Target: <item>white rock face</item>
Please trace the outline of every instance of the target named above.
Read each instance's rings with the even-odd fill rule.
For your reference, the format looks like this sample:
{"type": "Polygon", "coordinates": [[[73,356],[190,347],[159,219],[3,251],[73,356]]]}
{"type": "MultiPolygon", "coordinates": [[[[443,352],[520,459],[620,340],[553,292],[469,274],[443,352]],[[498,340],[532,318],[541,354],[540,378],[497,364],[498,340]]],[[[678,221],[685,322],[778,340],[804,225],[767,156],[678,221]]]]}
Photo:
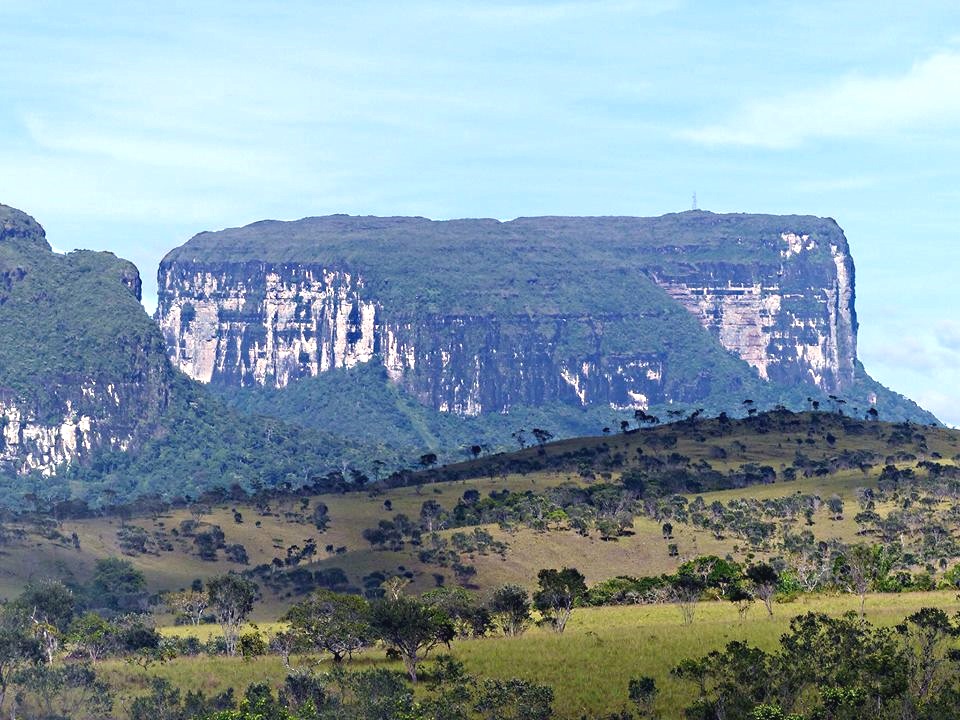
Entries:
{"type": "Polygon", "coordinates": [[[781,238],[787,245],[786,249],[780,251],[781,257],[788,258],[798,255],[804,251],[811,251],[817,248],[816,242],[810,239],[809,235],[801,235],[791,232],[781,233],[781,238]]]}
{"type": "MultiPolygon", "coordinates": [[[[523,314],[487,317],[431,312],[419,317],[395,316],[372,294],[364,277],[356,272],[322,265],[258,261],[207,263],[188,260],[162,265],[159,321],[172,363],[195,380],[229,385],[286,387],[293,380],[372,361],[382,363],[388,379],[403,386],[425,404],[444,412],[466,415],[509,410],[511,406],[560,400],[585,405],[604,402],[620,409],[640,409],[679,398],[665,397],[665,355],[658,347],[622,348],[623,356],[610,357],[603,348],[603,325],[587,314],[538,317],[523,314]],[[571,334],[586,328],[596,333],[597,351],[570,357],[555,352],[571,334]]],[[[852,385],[856,353],[856,322],[853,307],[853,266],[842,239],[827,247],[821,233],[779,232],[764,239],[762,258],[707,259],[665,263],[642,271],[667,291],[727,348],[755,368],[762,379],[779,382],[810,382],[828,392],[838,392],[852,385]]]]}
{"type": "MultiPolygon", "coordinates": [[[[68,401],[63,416],[56,422],[42,422],[10,396],[1,396],[0,401],[0,463],[13,466],[18,475],[36,470],[47,477],[55,474],[58,467],[73,462],[81,455],[104,443],[116,449],[127,449],[131,437],[105,437],[94,418],[74,411],[68,401]]],[[[96,392],[92,385],[84,385],[83,392],[85,397],[96,398],[96,392]]]]}
{"type": "Polygon", "coordinates": [[[588,318],[553,320],[540,329],[528,316],[502,318],[438,315],[416,321],[388,318],[382,306],[368,295],[363,277],[340,270],[298,265],[275,266],[258,263],[250,266],[167,268],[160,279],[164,292],[158,317],[171,361],[194,380],[251,386],[264,385],[283,388],[296,379],[372,361],[382,364],[390,381],[403,385],[420,401],[440,411],[469,416],[509,410],[516,402],[541,402],[565,398],[583,404],[614,402],[619,408],[647,408],[651,397],[662,396],[663,364],[657,353],[598,362],[555,358],[544,344],[544,338],[567,330],[567,323],[588,322],[588,318]]]}
{"type": "Polygon", "coordinates": [[[790,268],[787,264],[802,262],[805,255],[818,249],[817,243],[807,235],[784,231],[780,236],[785,246],[779,253],[784,263],[776,277],[764,278],[764,282],[746,283],[724,282],[697,284],[655,274],[654,279],[716,336],[724,347],[734,352],[756,369],[761,378],[770,380],[795,370],[826,392],[841,392],[852,385],[856,355],[856,323],[853,309],[854,295],[852,261],[847,253],[834,245],[829,246],[836,273],[827,286],[787,287],[779,280],[790,268]]]}
{"type": "MultiPolygon", "coordinates": [[[[363,282],[346,272],[304,269],[286,277],[275,271],[266,273],[266,289],[257,294],[240,282],[227,283],[213,272],[199,272],[178,288],[177,298],[164,309],[159,319],[172,360],[183,372],[198,381],[208,383],[216,374],[236,376],[242,385],[268,385],[283,388],[294,378],[369,361],[374,356],[378,310],[376,304],[362,300],[363,282]]],[[[388,366],[394,373],[401,372],[410,355],[408,350],[399,348],[394,340],[394,353],[388,366]]],[[[167,289],[171,288],[172,279],[167,275],[167,289]]]]}
{"type": "MultiPolygon", "coordinates": [[[[586,388],[581,386],[581,379],[580,375],[573,372],[566,368],[561,368],[561,376],[564,382],[571,387],[582,405],[587,405],[587,397],[586,388]]],[[[586,366],[587,370],[590,367],[586,366]]]]}
{"type": "MultiPolygon", "coordinates": [[[[388,375],[392,381],[396,383],[400,381],[406,371],[416,369],[416,352],[413,346],[405,345],[393,328],[388,327],[385,332],[386,336],[384,362],[388,375]]],[[[413,328],[407,324],[404,328],[408,334],[413,328]]]]}
{"type": "Polygon", "coordinates": [[[768,368],[773,359],[767,351],[773,336],[771,320],[780,312],[782,297],[779,288],[759,284],[746,286],[729,283],[723,286],[705,287],[689,286],[681,283],[663,282],[662,286],[700,320],[701,324],[715,333],[724,347],[735,352],[756,369],[762,378],[769,379],[768,368]]]}

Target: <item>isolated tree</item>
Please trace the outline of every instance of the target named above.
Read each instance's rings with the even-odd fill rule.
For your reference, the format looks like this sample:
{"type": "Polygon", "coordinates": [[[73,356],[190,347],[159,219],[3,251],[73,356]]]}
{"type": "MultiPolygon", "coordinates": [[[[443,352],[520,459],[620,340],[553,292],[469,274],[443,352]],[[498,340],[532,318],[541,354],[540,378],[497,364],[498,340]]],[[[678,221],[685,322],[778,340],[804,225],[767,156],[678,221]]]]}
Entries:
{"type": "Polygon", "coordinates": [[[437,644],[448,642],[454,637],[455,631],[449,618],[438,608],[425,604],[417,599],[405,596],[400,596],[393,599],[385,598],[374,602],[371,607],[370,622],[374,635],[380,639],[395,653],[401,658],[412,682],[416,685],[418,665],[437,644]]]}
{"type": "Polygon", "coordinates": [[[922,706],[928,699],[937,695],[954,680],[956,655],[953,649],[960,630],[942,609],[926,607],[912,614],[895,628],[902,639],[909,671],[911,698],[914,706],[922,706]]]}
{"type": "Polygon", "coordinates": [[[128,561],[115,558],[97,560],[89,590],[90,602],[95,606],[117,611],[139,611],[145,609],[147,597],[145,576],[128,561]]]}
{"type": "Polygon", "coordinates": [[[747,613],[753,604],[754,596],[739,583],[730,587],[727,591],[726,596],[729,601],[736,607],[740,623],[743,623],[747,613]]]}
{"type": "Polygon", "coordinates": [[[683,574],[677,576],[671,583],[667,593],[667,598],[677,606],[681,613],[684,625],[691,625],[694,619],[696,606],[705,588],[703,581],[698,576],[683,574]]]}
{"type": "Polygon", "coordinates": [[[639,427],[642,424],[654,425],[660,421],[656,416],[647,413],[642,409],[637,409],[634,413],[634,417],[639,427]]]}
{"type": "Polygon", "coordinates": [[[517,585],[508,584],[496,589],[489,603],[490,611],[495,621],[502,629],[505,635],[512,636],[517,636],[522,634],[530,623],[531,617],[531,602],[527,590],[517,585]]]}
{"type": "Polygon", "coordinates": [[[429,453],[422,454],[419,459],[420,465],[426,469],[431,467],[435,465],[438,461],[438,456],[432,452],[427,452],[429,453]]]}
{"type": "Polygon", "coordinates": [[[805,592],[812,592],[818,588],[827,574],[827,567],[822,558],[815,553],[797,554],[788,562],[798,582],[805,592]]]}
{"type": "Polygon", "coordinates": [[[195,626],[200,624],[204,613],[209,606],[210,600],[207,593],[190,589],[176,592],[171,592],[164,595],[163,599],[172,612],[183,614],[190,619],[191,623],[195,626]]]}
{"type": "Polygon", "coordinates": [[[652,717],[654,704],[658,691],[655,681],[652,677],[646,676],[642,676],[638,678],[631,678],[628,687],[628,695],[630,700],[636,706],[640,719],[645,718],[652,717]]]}
{"type": "Polygon", "coordinates": [[[431,499],[426,501],[421,505],[420,514],[420,521],[427,533],[433,533],[436,521],[444,514],[444,508],[435,500],[431,499]]]}
{"type": "Polygon", "coordinates": [[[74,620],[69,630],[67,637],[68,642],[83,653],[87,655],[91,662],[95,662],[101,659],[117,648],[120,643],[120,628],[106,620],[95,612],[88,612],[74,620]]]}
{"type": "Polygon", "coordinates": [[[236,654],[240,628],[253,609],[257,593],[257,585],[250,580],[233,573],[212,578],[207,584],[210,606],[214,611],[223,632],[227,653],[232,656],[236,654]]]}
{"type": "Polygon", "coordinates": [[[563,633],[575,605],[587,592],[584,575],[575,569],[566,567],[561,570],[551,569],[541,569],[538,574],[538,589],[533,598],[535,606],[557,633],[563,633]]]}
{"type": "Polygon", "coordinates": [[[481,445],[474,444],[470,448],[470,453],[473,459],[477,459],[481,454],[483,449],[481,445]]]}
{"type": "Polygon", "coordinates": [[[289,623],[291,632],[302,639],[301,647],[331,654],[334,662],[338,663],[372,642],[369,604],[360,596],[339,594],[321,589],[307,599],[292,606],[282,619],[289,623]]]}
{"type": "Polygon", "coordinates": [[[330,522],[329,515],[329,510],[326,504],[321,502],[317,502],[313,509],[312,520],[314,525],[318,531],[323,532],[327,530],[330,522]]]}
{"type": "Polygon", "coordinates": [[[773,617],[772,602],[776,592],[779,581],[779,575],[773,567],[765,563],[758,563],[747,568],[745,575],[751,582],[755,593],[765,604],[769,616],[773,617]]]}
{"type": "Polygon", "coordinates": [[[476,569],[473,565],[456,561],[451,568],[453,569],[458,582],[462,585],[467,586],[471,580],[476,574],[476,569]]]}
{"type": "Polygon", "coordinates": [[[392,576],[380,584],[384,592],[384,596],[388,599],[396,599],[402,596],[406,587],[411,583],[410,579],[400,576],[392,576]]]}
{"type": "Polygon", "coordinates": [[[41,580],[29,584],[14,602],[14,606],[19,608],[34,620],[52,625],[60,632],[66,631],[75,615],[77,607],[77,600],[72,590],[58,580],[41,580]]]}
{"type": "Polygon", "coordinates": [[[60,646],[62,638],[74,616],[77,604],[73,592],[60,581],[52,580],[42,580],[36,583],[30,583],[12,604],[28,621],[31,630],[43,647],[48,663],[53,662],[54,656],[60,646]]]}
{"type": "Polygon", "coordinates": [[[553,438],[553,434],[546,430],[539,428],[533,428],[531,432],[533,435],[539,446],[543,446],[553,438]]]}
{"type": "Polygon", "coordinates": [[[553,691],[551,687],[530,682],[522,679],[513,678],[508,680],[496,679],[486,679],[479,683],[479,690],[474,706],[482,720],[550,720],[555,717],[552,706],[553,698],[553,691]]]}
{"type": "Polygon", "coordinates": [[[865,602],[866,596],[881,570],[881,557],[882,549],[878,547],[873,547],[863,544],[858,544],[848,549],[840,561],[838,574],[847,591],[856,595],[860,598],[859,615],[862,619],[865,613],[865,602]]]}
{"type": "Polygon", "coordinates": [[[526,446],[526,429],[521,428],[511,433],[511,437],[515,439],[519,446],[522,451],[526,446]]]}

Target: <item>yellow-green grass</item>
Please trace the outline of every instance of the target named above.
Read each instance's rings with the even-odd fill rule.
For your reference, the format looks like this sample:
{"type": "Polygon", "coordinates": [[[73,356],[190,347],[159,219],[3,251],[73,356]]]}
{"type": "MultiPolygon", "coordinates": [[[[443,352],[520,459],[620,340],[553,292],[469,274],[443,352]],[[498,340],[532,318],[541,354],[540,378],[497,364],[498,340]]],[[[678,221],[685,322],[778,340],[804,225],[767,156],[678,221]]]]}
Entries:
{"type": "MultiPolygon", "coordinates": [[[[373,498],[361,493],[317,496],[309,500],[329,505],[330,528],[322,534],[309,523],[293,523],[275,516],[298,506],[299,500],[285,500],[272,509],[274,514],[261,516],[249,505],[236,505],[243,515],[243,523],[234,523],[232,503],[215,507],[201,521],[222,527],[228,543],[243,543],[253,565],[270,562],[273,557],[284,557],[286,547],[314,538],[321,549],[313,568],[339,567],[345,570],[354,584],[360,585],[363,577],[372,572],[401,573],[400,567],[416,574],[411,590],[420,592],[434,586],[433,573],[440,572],[452,580],[450,569],[421,564],[413,546],[401,552],[376,551],[361,537],[362,530],[401,512],[415,518],[423,501],[433,499],[450,508],[468,487],[485,494],[495,489],[538,490],[573,479],[564,472],[432,484],[421,488],[396,488],[373,498]],[[327,544],[348,548],[345,554],[328,556],[323,549],[327,544]],[[383,506],[387,499],[393,505],[389,511],[383,506]]],[[[749,550],[744,541],[730,535],[719,541],[710,532],[674,522],[673,539],[665,541],[659,524],[645,517],[636,518],[632,535],[605,542],[595,533],[586,538],[572,531],[555,528],[543,533],[520,527],[509,533],[494,526],[486,527],[495,537],[510,544],[505,561],[496,555],[475,555],[466,559],[477,567],[476,586],[485,591],[507,582],[532,587],[540,567],[578,566],[590,584],[616,575],[650,575],[674,571],[681,561],[703,554],[730,555],[742,560],[749,550]],[[668,555],[668,544],[677,544],[678,555],[668,555]]],[[[33,535],[25,544],[7,546],[0,557],[0,596],[13,596],[30,580],[45,577],[73,577],[81,581],[88,579],[96,559],[121,555],[117,537],[120,521],[114,517],[63,522],[61,533],[77,532],[81,545],[80,551],[33,535]]],[[[812,530],[819,541],[837,538],[847,542],[857,541],[855,488],[875,486],[877,472],[843,471],[834,475],[701,494],[708,505],[715,500],[726,502],[738,498],[770,499],[798,493],[813,493],[825,498],[837,493],[848,505],[844,519],[832,520],[824,507],[815,515],[812,530]]],[[[151,591],[185,588],[192,580],[245,567],[224,559],[212,563],[199,559],[189,538],[175,540],[175,551],[128,558],[146,574],[151,591]]],[[[174,528],[192,516],[185,508],[154,517],[140,517],[127,521],[151,532],[174,528]]],[[[259,619],[272,620],[294,599],[266,593],[254,616],[259,619]]],[[[801,517],[793,525],[794,531],[807,527],[801,517]]],[[[877,509],[882,515],[889,509],[882,506],[877,509]]],[[[447,537],[458,529],[443,531],[447,537]]]]}
{"type": "MultiPolygon", "coordinates": [[[[571,719],[615,711],[626,703],[629,678],[645,675],[654,677],[660,690],[657,709],[664,719],[680,718],[682,708],[693,700],[695,688],[672,677],[669,670],[684,658],[697,657],[739,639],[768,650],[775,649],[779,636],[787,630],[791,618],[810,611],[836,615],[857,610],[859,598],[849,595],[817,595],[774,606],[774,618],[769,618],[763,605],[756,602],[742,624],[734,607],[728,602],[706,602],[698,604],[693,624],[684,626],[678,609],[671,605],[649,605],[576,609],[563,636],[535,627],[519,638],[492,637],[454,642],[452,652],[472,673],[484,677],[519,677],[553,686],[558,717],[571,719]]],[[[180,658],[144,673],[124,663],[109,663],[104,666],[109,677],[131,695],[145,691],[150,676],[163,676],[183,688],[215,693],[232,686],[239,693],[251,682],[267,681],[279,685],[287,673],[277,657],[249,659],[200,657],[180,658]]],[[[872,623],[889,627],[923,606],[937,606],[952,614],[960,608],[960,603],[953,592],[870,595],[866,602],[866,616],[872,623]]],[[[352,667],[385,666],[399,669],[399,664],[388,662],[380,648],[364,652],[352,667]]],[[[190,634],[193,628],[177,628],[174,632],[190,634]]],[[[206,632],[218,632],[213,626],[202,626],[206,632]]]]}
{"type": "MultiPolygon", "coordinates": [[[[568,473],[540,473],[535,475],[486,478],[392,489],[374,498],[363,492],[310,497],[306,516],[319,501],[329,506],[330,527],[321,533],[311,523],[285,521],[284,514],[300,508],[299,497],[274,501],[269,515],[261,515],[248,503],[227,503],[213,507],[199,519],[202,523],[221,526],[228,544],[241,543],[247,550],[250,566],[271,562],[274,557],[285,557],[287,546],[302,545],[312,537],[319,547],[317,567],[341,567],[358,586],[364,575],[377,570],[398,574],[401,566],[415,573],[413,589],[421,591],[434,586],[432,573],[442,569],[420,563],[414,548],[402,553],[372,551],[361,531],[401,512],[417,518],[423,502],[431,498],[450,508],[471,487],[485,495],[494,490],[538,490],[572,480],[568,473]],[[324,549],[328,545],[348,548],[347,554],[328,555],[324,549]],[[234,522],[233,508],[241,512],[243,523],[234,522]]],[[[189,537],[171,537],[174,551],[124,556],[117,536],[123,521],[113,517],[62,521],[58,530],[65,537],[75,532],[81,544],[78,551],[69,542],[50,540],[31,532],[23,542],[13,542],[0,549],[0,597],[8,598],[18,594],[29,581],[52,577],[87,582],[98,558],[125,557],[145,574],[151,592],[187,588],[195,578],[205,578],[232,570],[238,571],[249,567],[226,560],[222,553],[216,562],[202,561],[189,537]]],[[[129,518],[125,524],[144,528],[148,533],[169,532],[192,517],[189,509],[181,508],[157,515],[129,518]]],[[[256,616],[270,619],[291,600],[266,594],[256,616]]]]}
{"type": "MultiPolygon", "coordinates": [[[[320,549],[311,568],[341,567],[354,585],[361,586],[363,577],[377,570],[389,575],[408,571],[414,574],[413,591],[425,591],[434,585],[434,573],[444,573],[448,584],[454,581],[452,570],[420,563],[415,546],[396,553],[373,550],[362,537],[362,531],[399,512],[417,518],[422,503],[431,498],[450,508],[469,487],[485,495],[492,490],[539,490],[568,481],[584,482],[572,469],[430,484],[417,488],[395,488],[373,498],[364,492],[310,497],[306,517],[319,501],[329,506],[330,528],[321,534],[310,522],[288,522],[283,515],[300,507],[298,497],[275,501],[269,515],[261,515],[249,503],[236,504],[244,522],[234,523],[232,502],[213,507],[201,520],[222,527],[228,544],[239,543],[246,548],[251,566],[285,557],[287,547],[313,538],[320,549]],[[347,549],[342,554],[327,554],[325,546],[347,549]]],[[[940,428],[914,428],[926,435],[928,449],[924,454],[913,445],[888,446],[892,425],[868,422],[860,435],[845,435],[837,418],[820,415],[813,445],[806,444],[809,416],[802,416],[797,427],[760,434],[747,424],[734,424],[717,436],[715,422],[693,429],[677,425],[623,435],[567,440],[546,447],[548,456],[603,445],[627,458],[635,457],[638,446],[646,453],[675,451],[696,461],[703,459],[720,471],[751,462],[771,465],[778,471],[792,462],[797,448],[813,459],[836,456],[844,449],[866,449],[882,457],[903,450],[917,453],[917,459],[932,458],[935,451],[948,463],[957,454],[959,433],[940,428]],[[669,451],[658,450],[650,438],[675,434],[678,444],[669,451]],[[830,431],[838,437],[832,447],[824,438],[830,431]],[[717,446],[726,450],[726,459],[715,459],[717,446]]],[[[702,554],[731,555],[743,561],[751,549],[731,534],[719,541],[709,532],[674,522],[674,539],[666,541],[657,522],[638,517],[633,535],[609,542],[561,529],[543,533],[524,528],[508,533],[494,527],[487,529],[510,544],[506,560],[491,555],[466,558],[478,571],[473,583],[484,592],[507,581],[532,586],[541,567],[572,565],[582,569],[590,583],[621,574],[647,575],[673,571],[681,561],[702,554]],[[670,557],[667,545],[677,544],[678,554],[670,557]]],[[[30,580],[53,577],[87,581],[97,559],[122,555],[117,535],[121,522],[117,517],[64,521],[59,529],[64,536],[77,532],[80,551],[67,542],[47,540],[32,532],[22,543],[13,542],[0,549],[0,597],[12,597],[30,580]]],[[[831,520],[824,508],[814,516],[810,529],[818,540],[858,541],[854,490],[876,485],[879,465],[865,474],[857,470],[845,470],[826,476],[702,494],[707,503],[747,497],[765,500],[801,492],[819,494],[823,499],[838,493],[848,506],[843,519],[831,520]]],[[[128,557],[145,574],[151,591],[185,588],[194,580],[245,567],[221,557],[216,563],[200,560],[190,537],[172,538],[174,551],[128,557]]],[[[169,532],[191,517],[189,509],[179,509],[157,516],[133,517],[126,522],[144,528],[148,533],[169,532]]],[[[265,592],[255,617],[274,619],[294,598],[265,592]]],[[[494,468],[505,456],[480,459],[494,468]]],[[[806,528],[802,517],[792,524],[793,531],[806,528]]],[[[535,456],[539,450],[530,448],[517,456],[535,456]]],[[[881,504],[876,511],[882,515],[892,509],[881,504]]]]}
{"type": "MultiPolygon", "coordinates": [[[[158,628],[159,632],[166,637],[180,638],[195,637],[204,642],[222,635],[222,631],[219,625],[212,623],[204,623],[197,625],[168,625],[158,628]]],[[[285,623],[276,621],[254,622],[246,623],[241,629],[241,633],[257,632],[268,637],[281,631],[287,627],[285,623]]]]}

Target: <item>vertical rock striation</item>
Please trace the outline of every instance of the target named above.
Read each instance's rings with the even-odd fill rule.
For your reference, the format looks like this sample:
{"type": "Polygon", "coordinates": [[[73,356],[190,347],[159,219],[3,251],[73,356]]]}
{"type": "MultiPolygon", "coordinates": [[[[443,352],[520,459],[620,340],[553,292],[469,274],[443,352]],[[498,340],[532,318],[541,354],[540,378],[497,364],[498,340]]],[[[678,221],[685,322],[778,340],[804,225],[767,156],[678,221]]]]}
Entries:
{"type": "Polygon", "coordinates": [[[701,265],[674,270],[651,270],[652,277],[714,334],[724,347],[734,352],[756,369],[763,380],[786,383],[802,380],[828,393],[844,393],[853,386],[855,373],[857,320],[854,305],[854,265],[842,233],[828,241],[829,264],[815,239],[805,234],[782,232],[781,263],[769,266],[722,263],[701,265]]]}
{"type": "Polygon", "coordinates": [[[831,219],[690,213],[653,218],[524,218],[505,223],[487,220],[435,222],[419,218],[313,217],[293,223],[261,222],[245,228],[200,234],[160,263],[158,317],[172,362],[191,377],[207,384],[284,387],[296,379],[369,361],[382,363],[393,380],[439,411],[470,415],[559,400],[577,404],[603,403],[620,408],[640,408],[677,401],[693,402],[763,381],[777,385],[805,384],[827,393],[843,393],[853,386],[857,355],[853,264],[843,232],[831,219]],[[751,373],[721,350],[731,351],[757,372],[751,373]]]}

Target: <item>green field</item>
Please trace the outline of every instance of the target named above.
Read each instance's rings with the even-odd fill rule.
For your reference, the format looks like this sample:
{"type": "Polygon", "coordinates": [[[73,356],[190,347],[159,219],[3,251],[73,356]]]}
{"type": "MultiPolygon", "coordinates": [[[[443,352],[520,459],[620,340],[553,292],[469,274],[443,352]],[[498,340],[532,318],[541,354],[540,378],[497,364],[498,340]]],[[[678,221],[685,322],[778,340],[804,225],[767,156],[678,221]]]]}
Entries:
{"type": "MultiPolygon", "coordinates": [[[[483,529],[507,547],[502,551],[458,550],[460,561],[476,569],[468,584],[477,602],[485,602],[499,585],[512,582],[534,590],[540,568],[578,567],[590,586],[620,575],[651,576],[675,573],[682,563],[707,554],[735,560],[742,566],[788,556],[788,539],[806,533],[808,546],[841,547],[856,543],[883,544],[883,533],[896,532],[905,553],[893,569],[907,577],[905,588],[948,586],[960,552],[958,448],[960,433],[946,429],[851,421],[831,415],[788,415],[750,421],[683,423],[631,433],[570,440],[423,472],[409,486],[300,497],[292,494],[168,509],[147,514],[46,522],[8,521],[0,563],[0,592],[13,597],[31,580],[48,577],[87,583],[98,559],[122,556],[145,575],[150,592],[180,589],[222,573],[256,568],[261,595],[250,617],[264,636],[279,632],[282,613],[308,591],[274,583],[272,578],[339,567],[354,587],[374,590],[383,578],[405,574],[410,581],[403,592],[413,595],[432,589],[440,573],[447,588],[459,584],[449,564],[440,565],[421,554],[429,538],[391,550],[375,549],[363,532],[401,514],[420,524],[423,504],[434,500],[449,516],[467,492],[496,509],[498,498],[517,497],[526,515],[484,524],[483,529]],[[704,471],[695,478],[740,478],[747,468],[768,466],[776,480],[727,489],[676,494],[674,490],[633,497],[629,525],[611,537],[598,524],[575,527],[575,513],[537,517],[537,504],[553,492],[586,498],[591,491],[619,493],[639,470],[657,478],[658,468],[704,471]],[[731,528],[693,522],[695,513],[720,516],[729,510],[773,527],[769,539],[758,542],[731,528]],[[213,560],[203,560],[194,536],[220,528],[225,545],[243,545],[249,562],[229,562],[223,545],[213,560]],[[787,498],[816,498],[811,510],[778,515],[787,498]],[[290,549],[313,541],[318,549],[308,560],[284,563],[290,549]],[[147,551],[129,549],[124,538],[139,531],[147,540],[147,551]],[[934,551],[925,551],[929,525],[943,525],[934,551]],[[327,507],[328,527],[318,530],[312,514],[321,503],[327,507]],[[865,531],[866,488],[875,492],[868,508],[876,519],[865,531]],[[658,513],[669,506],[690,508],[685,518],[658,513]],[[829,509],[830,497],[843,501],[843,512],[829,509]],[[673,517],[672,535],[665,537],[664,520],[673,517]],[[909,584],[926,573],[927,585],[909,584]]],[[[626,705],[630,678],[651,675],[657,682],[659,717],[678,718],[696,690],[670,673],[681,660],[698,657],[738,639],[771,651],[794,616],[813,611],[837,616],[858,609],[859,597],[836,590],[843,582],[824,582],[820,594],[800,595],[775,606],[772,619],[758,600],[742,622],[733,603],[701,600],[692,624],[684,625],[679,607],[668,603],[578,608],[563,636],[535,626],[516,639],[499,635],[454,640],[449,651],[479,678],[521,678],[553,687],[557,717],[573,720],[619,711],[626,705]]],[[[201,654],[142,667],[119,659],[98,664],[123,701],[148,692],[152,676],[168,678],[183,692],[200,689],[210,697],[231,687],[238,695],[255,680],[281,687],[287,672],[277,654],[247,659],[201,654]]],[[[871,594],[866,601],[867,620],[887,627],[923,607],[936,606],[953,615],[960,607],[955,591],[871,594]]],[[[218,625],[176,626],[161,602],[152,606],[153,618],[168,636],[216,638],[218,625]]],[[[379,645],[360,653],[351,666],[400,668],[379,645]]],[[[455,532],[473,533],[469,525],[438,528],[440,538],[450,541],[455,532]]],[[[717,597],[716,586],[702,596],[717,597]]]]}
{"type": "MultiPolygon", "coordinates": [[[[644,605],[577,609],[563,636],[535,626],[517,639],[499,636],[453,641],[451,654],[463,662],[469,672],[485,677],[519,677],[553,686],[558,717],[570,720],[620,710],[626,703],[629,678],[646,675],[654,677],[660,690],[657,709],[664,720],[680,719],[680,710],[694,698],[695,687],[672,677],[669,672],[681,659],[699,657],[736,639],[771,650],[794,616],[812,611],[834,615],[857,611],[859,599],[850,595],[803,596],[795,601],[774,605],[774,617],[769,618],[763,605],[756,602],[741,624],[736,609],[727,602],[700,602],[692,625],[684,626],[679,610],[671,605],[644,605]]],[[[210,695],[231,687],[240,692],[249,684],[267,679],[279,686],[287,673],[277,656],[252,659],[201,656],[180,658],[144,673],[125,663],[111,662],[105,667],[108,677],[130,695],[145,691],[151,676],[165,677],[184,690],[202,690],[210,695]]],[[[951,614],[960,610],[960,601],[954,592],[875,594],[867,597],[866,618],[875,625],[891,626],[921,607],[939,607],[951,614]]],[[[358,656],[351,667],[385,666],[400,670],[400,664],[387,661],[381,649],[371,649],[358,656]]],[[[164,634],[195,635],[205,639],[220,632],[215,626],[165,628],[164,634]]],[[[277,624],[260,624],[261,633],[276,631],[277,624]]]]}

